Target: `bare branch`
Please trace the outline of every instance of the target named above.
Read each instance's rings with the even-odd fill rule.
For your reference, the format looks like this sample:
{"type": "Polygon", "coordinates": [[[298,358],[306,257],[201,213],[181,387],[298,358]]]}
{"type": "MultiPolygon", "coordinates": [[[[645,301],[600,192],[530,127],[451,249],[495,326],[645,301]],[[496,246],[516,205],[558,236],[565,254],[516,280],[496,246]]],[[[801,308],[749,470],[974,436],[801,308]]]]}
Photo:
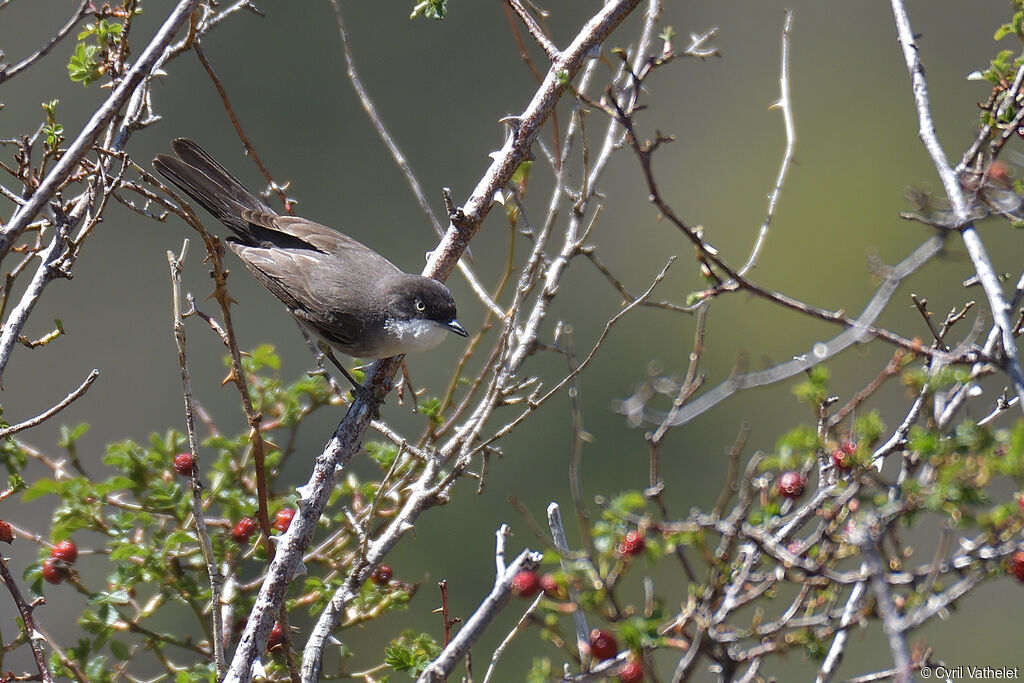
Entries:
{"type": "Polygon", "coordinates": [[[34,605],[26,603],[14,578],[8,569],[6,559],[0,556],[0,578],[11,594],[23,622],[26,633],[39,674],[39,679],[45,683],[53,683],[54,679],[47,663],[47,658],[40,645],[41,635],[33,614],[34,605]]]}
{"type": "MultiPolygon", "coordinates": [[[[80,132],[76,139],[42,181],[27,202],[16,210],[10,220],[0,231],[0,261],[6,256],[16,240],[77,166],[80,161],[96,142],[103,130],[113,119],[129,99],[151,74],[153,68],[179,29],[187,21],[200,0],[180,0],[128,73],[80,132]]],[[[0,363],[1,375],[5,363],[0,363]]]]}
{"type": "Polygon", "coordinates": [[[912,88],[919,121],[919,134],[932,160],[953,210],[966,249],[988,300],[996,325],[999,329],[1003,352],[1006,357],[1005,368],[1024,411],[1024,375],[1021,370],[1013,327],[1009,319],[1010,305],[1004,297],[999,280],[976,229],[970,223],[970,208],[961,186],[937,138],[931,114],[924,71],[906,9],[902,0],[891,0],[899,40],[912,81],[912,88]]]}
{"type": "Polygon", "coordinates": [[[99,376],[99,371],[94,368],[80,386],[61,401],[46,411],[37,416],[23,422],[0,429],[0,440],[29,428],[39,425],[60,412],[80,397],[85,394],[99,376]]]}
{"type": "Polygon", "coordinates": [[[544,51],[551,62],[555,62],[560,55],[556,45],[552,42],[543,29],[525,7],[517,0],[506,0],[507,5],[511,8],[523,23],[525,27],[531,36],[544,51]]]}
{"type": "Polygon", "coordinates": [[[465,623],[449,644],[433,662],[426,667],[417,679],[417,683],[427,683],[445,681],[457,665],[466,655],[488,626],[510,600],[512,581],[520,571],[531,571],[536,569],[543,557],[542,554],[524,550],[502,573],[497,575],[493,589],[465,623]]]}
{"type": "Polygon", "coordinates": [[[780,99],[773,107],[782,110],[786,137],[785,149],[774,187],[769,196],[768,210],[748,259],[739,271],[740,275],[745,275],[756,266],[757,259],[765,243],[781,190],[793,157],[796,139],[789,85],[789,58],[790,44],[789,39],[793,16],[793,9],[786,9],[781,44],[780,87],[780,99]]]}
{"type": "Polygon", "coordinates": [[[68,20],[44,46],[17,64],[0,70],[0,85],[20,72],[29,68],[36,62],[44,57],[62,40],[66,37],[89,12],[90,0],[81,0],[80,4],[68,20]]]}
{"type": "Polygon", "coordinates": [[[168,250],[167,255],[171,275],[173,312],[173,329],[181,375],[187,433],[192,461],[192,468],[190,473],[192,513],[200,548],[206,564],[207,575],[211,586],[211,612],[213,631],[212,641],[214,660],[219,676],[226,670],[225,645],[226,641],[223,625],[223,613],[219,608],[223,592],[224,578],[219,569],[211,538],[207,528],[202,502],[202,491],[194,410],[189,368],[186,352],[186,338],[180,292],[182,268],[188,245],[187,238],[178,257],[168,250]]]}

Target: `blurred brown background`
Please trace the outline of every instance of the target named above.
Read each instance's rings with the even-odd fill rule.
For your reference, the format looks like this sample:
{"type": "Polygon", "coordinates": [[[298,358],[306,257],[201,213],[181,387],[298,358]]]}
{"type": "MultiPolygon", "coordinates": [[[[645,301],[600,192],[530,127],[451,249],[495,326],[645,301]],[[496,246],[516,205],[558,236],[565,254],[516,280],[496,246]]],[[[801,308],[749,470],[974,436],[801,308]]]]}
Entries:
{"type": "MultiPolygon", "coordinates": [[[[649,81],[649,108],[640,119],[645,135],[674,134],[679,140],[657,154],[655,167],[663,194],[690,224],[704,224],[709,241],[737,266],[746,258],[764,214],[784,145],[781,113],[768,108],[777,99],[783,7],[794,7],[790,83],[798,136],[795,159],[754,280],[820,307],[858,312],[875,288],[864,258],[874,248],[884,262],[897,262],[930,233],[898,218],[906,185],[938,183],[919,139],[908,79],[887,3],[801,1],[670,3],[662,22],[677,29],[677,43],[716,24],[722,58],[678,61],[649,81]]],[[[224,23],[204,44],[253,143],[277,180],[290,182],[298,213],[343,230],[410,270],[418,270],[436,238],[356,100],[346,77],[334,16],[327,2],[260,2],[265,18],[242,12],[224,23]]],[[[188,230],[177,220],[159,225],[114,205],[76,264],[73,281],[52,284],[25,330],[31,338],[43,335],[59,317],[68,334],[46,349],[16,349],[3,385],[4,419],[14,422],[36,414],[67,394],[95,366],[102,375],[87,397],[62,414],[57,422],[93,424],[78,450],[97,469],[106,443],[183,425],[178,369],[171,330],[167,250],[179,250],[188,230]]],[[[464,201],[504,137],[497,119],[523,110],[536,85],[516,50],[500,2],[454,2],[445,22],[409,21],[410,3],[342,3],[362,79],[440,214],[442,186],[452,187],[456,202],[464,201]]],[[[493,530],[505,521],[517,532],[509,548],[538,545],[507,498],[516,494],[539,518],[551,499],[569,508],[566,468],[569,427],[565,400],[553,401],[507,442],[480,497],[467,481],[447,508],[430,511],[388,560],[402,580],[424,582],[410,609],[344,638],[359,654],[352,669],[381,660],[385,638],[406,626],[440,634],[436,580],[448,578],[453,614],[468,616],[493,581],[493,530]]],[[[616,328],[581,386],[586,427],[596,439],[585,451],[584,480],[588,497],[646,485],[647,451],[640,431],[630,431],[609,406],[629,393],[652,359],[681,372],[692,344],[693,318],[641,309],[616,328]]],[[[952,160],[969,144],[988,85],[964,78],[1008,45],[993,44],[992,32],[1010,16],[1007,2],[909,2],[927,73],[938,134],[952,160]]],[[[723,453],[744,421],[753,425],[747,452],[771,450],[780,433],[812,418],[785,385],[741,394],[669,437],[664,468],[676,515],[712,504],[726,472],[723,453]]],[[[602,183],[607,205],[592,238],[605,262],[633,292],[641,291],[673,252],[682,257],[658,294],[679,301],[700,285],[688,243],[654,215],[633,157],[621,152],[602,183]]],[[[137,160],[148,160],[177,136],[193,137],[255,189],[262,186],[195,55],[185,55],[153,89],[154,106],[164,120],[135,135],[129,148],[137,160]]],[[[713,386],[726,377],[741,353],[753,368],[800,354],[836,330],[740,295],[720,299],[710,311],[704,367],[713,386]]],[[[1013,611],[1020,589],[1005,578],[977,590],[946,623],[933,623],[919,634],[950,664],[1021,665],[1013,611]]],[[[38,103],[59,97],[58,115],[70,140],[108,91],[67,81],[65,66],[71,40],[35,69],[0,88],[0,138],[34,130],[43,117],[38,103]]],[[[272,342],[284,358],[282,376],[290,380],[310,368],[311,359],[291,317],[234,261],[235,324],[243,347],[272,342]]],[[[907,297],[914,290],[941,313],[969,298],[958,285],[972,270],[955,239],[950,250],[901,289],[882,320],[907,336],[927,334],[907,297]]],[[[587,350],[619,303],[615,290],[582,260],[570,269],[547,329],[559,318],[574,326],[578,349],[587,350]]],[[[225,432],[245,428],[234,389],[221,389],[223,351],[209,331],[193,319],[188,332],[195,393],[225,432]]],[[[11,62],[37,48],[73,8],[71,0],[16,0],[0,13],[0,45],[11,62]]],[[[876,374],[892,350],[877,343],[852,349],[832,364],[835,390],[846,398],[876,374]]],[[[477,274],[492,285],[505,258],[507,230],[497,210],[472,246],[477,274]]],[[[869,632],[855,631],[840,673],[848,677],[892,662],[878,623],[869,632]]],[[[429,356],[409,359],[415,381],[437,394],[462,347],[452,339],[429,356]]],[[[1002,222],[982,232],[998,271],[1019,269],[1019,237],[1002,222]]],[[[552,653],[532,633],[518,638],[506,656],[499,680],[521,680],[529,657],[552,653]]],[[[551,6],[554,40],[563,46],[598,4],[574,2],[551,6]]],[[[211,287],[194,238],[183,286],[202,302],[211,287]]],[[[342,415],[318,415],[303,433],[303,446],[312,460],[342,415]]],[[[764,668],[784,680],[809,680],[816,666],[795,653],[764,668]]],[[[138,52],[172,3],[146,2],[132,42],[138,52]]],[[[479,323],[484,311],[457,275],[450,281],[467,328],[479,323]]],[[[478,674],[517,616],[514,606],[475,651],[478,674]]],[[[875,404],[893,427],[909,404],[895,384],[875,404]]],[[[670,561],[653,574],[669,603],[686,598],[670,561]]],[[[383,418],[416,434],[423,421],[390,398],[383,418]]],[[[553,382],[564,369],[564,359],[538,356],[525,369],[553,382]]],[[[21,541],[7,552],[17,573],[37,558],[34,546],[21,541]]],[[[25,435],[27,441],[57,454],[55,423],[25,435]]],[[[533,218],[539,221],[548,199],[541,171],[529,193],[533,218]]],[[[635,41],[640,13],[613,35],[605,50],[635,41]]],[[[53,601],[38,615],[55,635],[69,634],[53,601]]],[[[9,599],[0,599],[0,621],[9,640],[14,612],[9,599]]],[[[308,469],[296,459],[281,479],[304,484],[308,469]]],[[[18,500],[0,502],[0,517],[19,517],[18,500]]],[[[595,112],[588,121],[595,143],[604,118],[595,112]]]]}

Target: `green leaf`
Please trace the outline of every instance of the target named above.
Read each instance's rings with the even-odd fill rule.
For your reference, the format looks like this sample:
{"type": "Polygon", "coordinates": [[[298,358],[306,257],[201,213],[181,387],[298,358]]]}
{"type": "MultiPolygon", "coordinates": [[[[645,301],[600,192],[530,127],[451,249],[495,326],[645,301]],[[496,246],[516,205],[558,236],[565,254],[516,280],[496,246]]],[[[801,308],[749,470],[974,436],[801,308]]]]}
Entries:
{"type": "Polygon", "coordinates": [[[419,16],[426,18],[438,20],[442,20],[446,17],[447,11],[447,0],[422,0],[415,5],[409,19],[414,19],[419,16]]]}
{"type": "Polygon", "coordinates": [[[197,538],[193,532],[181,529],[177,529],[170,534],[166,539],[165,544],[167,547],[171,547],[181,545],[186,545],[191,546],[197,542],[197,538]]]}
{"type": "Polygon", "coordinates": [[[248,365],[245,369],[250,372],[257,372],[265,368],[269,368],[275,370],[280,370],[280,357],[276,354],[275,349],[271,344],[262,345],[251,351],[248,365]]]}
{"type": "Polygon", "coordinates": [[[130,656],[130,650],[126,644],[118,640],[109,640],[109,646],[113,655],[120,661],[125,662],[129,660],[130,656]]]}
{"type": "Polygon", "coordinates": [[[54,481],[50,479],[40,479],[27,489],[22,496],[23,502],[30,502],[43,496],[50,494],[57,494],[59,490],[58,484],[54,481]]]}
{"type": "Polygon", "coordinates": [[[366,443],[365,448],[370,457],[380,466],[382,470],[388,470],[393,464],[398,454],[398,447],[390,443],[375,441],[366,443]]]}
{"type": "Polygon", "coordinates": [[[431,397],[418,401],[417,411],[427,416],[430,420],[436,424],[441,424],[444,418],[440,411],[441,407],[441,400],[436,397],[431,397]]]}
{"type": "Polygon", "coordinates": [[[65,425],[60,426],[60,435],[58,443],[61,448],[68,449],[72,448],[75,442],[89,430],[90,426],[88,423],[82,423],[70,428],[65,425]]]}
{"type": "Polygon", "coordinates": [[[546,658],[534,658],[532,661],[532,666],[526,677],[527,683],[546,683],[559,677],[550,659],[546,658]]]}
{"type": "Polygon", "coordinates": [[[130,603],[130,596],[128,592],[122,589],[118,589],[113,591],[102,591],[89,597],[89,604],[108,605],[126,605],[130,603]]]}
{"type": "Polygon", "coordinates": [[[111,548],[110,560],[114,561],[124,561],[136,556],[140,547],[133,544],[125,544],[118,547],[111,548]]]}
{"type": "Polygon", "coordinates": [[[440,647],[434,639],[427,634],[419,634],[411,630],[406,630],[385,649],[385,663],[398,671],[409,672],[412,677],[418,675],[428,663],[434,659],[440,652],[440,647]]]}
{"type": "Polygon", "coordinates": [[[533,161],[523,161],[515,170],[510,180],[510,184],[520,187],[524,186],[529,183],[533,161]]]}
{"type": "Polygon", "coordinates": [[[9,482],[8,486],[13,494],[29,487],[26,481],[20,474],[14,473],[9,475],[9,482]]]}
{"type": "Polygon", "coordinates": [[[67,65],[70,79],[75,82],[80,82],[85,86],[87,86],[102,76],[97,59],[101,51],[97,45],[88,45],[79,42],[67,65]]]}

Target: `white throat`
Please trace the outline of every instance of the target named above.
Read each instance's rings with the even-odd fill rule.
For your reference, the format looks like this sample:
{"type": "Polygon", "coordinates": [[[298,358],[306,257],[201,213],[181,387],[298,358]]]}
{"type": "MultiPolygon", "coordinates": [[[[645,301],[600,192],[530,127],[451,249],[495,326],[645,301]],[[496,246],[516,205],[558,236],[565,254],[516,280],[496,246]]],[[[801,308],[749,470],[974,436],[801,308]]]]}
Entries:
{"type": "Polygon", "coordinates": [[[415,353],[432,349],[441,343],[449,331],[442,325],[432,320],[417,319],[405,321],[390,321],[384,326],[387,340],[381,344],[381,351],[379,357],[387,357],[400,354],[415,353]]]}

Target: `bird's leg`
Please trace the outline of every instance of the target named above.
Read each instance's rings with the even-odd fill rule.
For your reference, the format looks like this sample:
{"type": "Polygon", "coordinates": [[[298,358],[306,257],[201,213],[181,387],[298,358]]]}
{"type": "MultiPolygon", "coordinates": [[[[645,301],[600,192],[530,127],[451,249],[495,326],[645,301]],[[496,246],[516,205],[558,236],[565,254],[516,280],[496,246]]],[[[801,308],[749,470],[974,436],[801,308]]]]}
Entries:
{"type": "Polygon", "coordinates": [[[350,383],[353,387],[352,394],[360,398],[371,407],[374,419],[379,418],[379,406],[373,391],[359,384],[334,355],[331,347],[321,339],[313,337],[304,325],[296,319],[298,326],[310,349],[317,359],[317,365],[327,378],[333,389],[338,393],[340,398],[344,398],[334,378],[327,375],[324,367],[323,358],[328,358],[350,383]]]}
{"type": "Polygon", "coordinates": [[[353,395],[360,398],[372,408],[376,410],[377,402],[373,390],[358,383],[335,356],[330,346],[321,340],[317,340],[317,347],[324,356],[329,359],[351,384],[353,388],[353,395]]]}
{"type": "Polygon", "coordinates": [[[408,387],[413,406],[413,412],[418,412],[417,392],[411,382],[411,378],[404,358],[403,356],[401,363],[401,367],[403,375],[403,379],[402,384],[398,387],[399,402],[402,402],[405,387],[408,387]]]}

